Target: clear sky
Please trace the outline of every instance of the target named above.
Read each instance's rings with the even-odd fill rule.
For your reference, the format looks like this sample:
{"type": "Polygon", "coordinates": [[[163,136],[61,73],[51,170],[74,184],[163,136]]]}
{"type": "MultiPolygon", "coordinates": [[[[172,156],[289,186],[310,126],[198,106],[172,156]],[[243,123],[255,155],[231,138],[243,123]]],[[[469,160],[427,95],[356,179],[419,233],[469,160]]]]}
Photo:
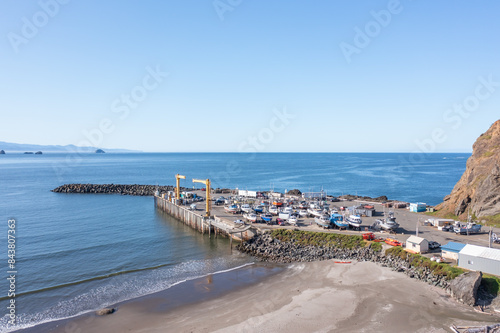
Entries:
{"type": "Polygon", "coordinates": [[[152,1],[0,0],[0,141],[40,144],[70,144],[164,152],[244,151],[397,152],[429,151],[442,152],[469,152],[475,139],[499,118],[500,94],[500,1],[335,1],[331,0],[301,1],[198,0],[152,1]]]}

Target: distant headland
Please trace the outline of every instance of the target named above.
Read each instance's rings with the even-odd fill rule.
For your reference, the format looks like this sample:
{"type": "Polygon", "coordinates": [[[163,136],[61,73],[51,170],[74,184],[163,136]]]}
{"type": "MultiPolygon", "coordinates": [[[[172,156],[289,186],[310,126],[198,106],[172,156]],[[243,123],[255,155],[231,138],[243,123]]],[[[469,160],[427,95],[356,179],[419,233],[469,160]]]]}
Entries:
{"type": "Polygon", "coordinates": [[[73,145],[46,145],[24,144],[6,142],[0,141],[0,154],[17,153],[36,154],[40,154],[48,152],[63,153],[101,153],[110,152],[114,153],[127,152],[125,153],[134,152],[140,152],[142,151],[123,149],[106,149],[106,151],[97,147],[81,147],[73,145]]]}

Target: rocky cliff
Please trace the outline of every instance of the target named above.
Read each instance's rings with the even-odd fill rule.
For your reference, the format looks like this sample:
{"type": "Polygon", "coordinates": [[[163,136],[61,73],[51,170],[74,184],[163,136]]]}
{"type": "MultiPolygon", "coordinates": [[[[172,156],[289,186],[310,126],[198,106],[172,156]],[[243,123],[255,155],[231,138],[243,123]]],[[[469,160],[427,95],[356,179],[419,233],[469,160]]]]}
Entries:
{"type": "Polygon", "coordinates": [[[491,126],[489,130],[480,136],[473,145],[473,155],[468,159],[466,170],[450,194],[444,198],[444,202],[436,207],[446,213],[453,213],[463,218],[467,218],[467,213],[470,208],[470,214],[474,214],[478,217],[492,216],[500,213],[500,119],[491,126]]]}

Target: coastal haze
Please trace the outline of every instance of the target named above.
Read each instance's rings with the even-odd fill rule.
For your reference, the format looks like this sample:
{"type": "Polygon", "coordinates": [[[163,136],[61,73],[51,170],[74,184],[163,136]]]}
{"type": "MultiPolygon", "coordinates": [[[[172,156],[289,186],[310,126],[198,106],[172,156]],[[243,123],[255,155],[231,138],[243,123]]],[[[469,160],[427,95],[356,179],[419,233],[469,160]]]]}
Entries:
{"type": "MultiPolygon", "coordinates": [[[[0,183],[0,267],[7,278],[0,279],[0,332],[79,332],[344,331],[446,331],[452,324],[479,325],[494,323],[499,317],[482,314],[450,297],[441,287],[449,284],[442,275],[430,285],[409,277],[383,261],[358,259],[285,264],[237,246],[236,227],[250,228],[262,239],[281,226],[243,222],[244,215],[230,213],[221,205],[211,211],[219,220],[203,218],[205,202],[180,207],[168,192],[179,178],[182,187],[206,198],[209,183],[217,197],[238,190],[285,193],[292,190],[327,194],[328,198],[352,195],[346,205],[360,205],[360,197],[386,197],[389,201],[447,208],[432,214],[467,219],[470,209],[500,226],[498,198],[499,123],[485,132],[498,118],[500,87],[498,2],[442,1],[438,3],[406,0],[309,2],[277,0],[269,3],[238,0],[138,2],[126,0],[121,2],[51,0],[1,1],[0,6],[1,62],[0,183]],[[129,192],[117,194],[57,193],[53,189],[79,187],[123,184],[129,192]],[[196,231],[159,204],[159,200],[197,217],[203,233],[206,222],[211,236],[196,231]],[[133,192],[147,184],[147,195],[133,192]],[[153,188],[163,190],[153,198],[153,188]],[[110,315],[96,315],[99,309],[110,315]]],[[[401,225],[391,241],[402,241],[419,232],[430,240],[489,245],[488,231],[473,235],[450,235],[422,222],[429,217],[401,209],[395,213],[401,225]]],[[[386,211],[385,199],[364,204],[375,206],[378,215],[364,218],[363,230],[323,230],[310,215],[285,231],[358,237],[386,211]]],[[[280,246],[260,250],[268,254],[280,251],[280,246]]],[[[389,234],[377,230],[377,237],[389,234]]]]}

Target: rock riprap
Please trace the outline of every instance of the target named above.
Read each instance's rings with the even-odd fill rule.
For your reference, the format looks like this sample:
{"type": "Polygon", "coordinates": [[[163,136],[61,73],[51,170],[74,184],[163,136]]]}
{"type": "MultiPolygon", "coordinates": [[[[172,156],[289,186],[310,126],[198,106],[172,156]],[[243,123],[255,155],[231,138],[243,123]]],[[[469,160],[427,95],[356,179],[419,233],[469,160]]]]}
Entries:
{"type": "MultiPolygon", "coordinates": [[[[161,193],[165,193],[169,191],[173,191],[175,187],[171,186],[144,185],[136,184],[131,185],[129,184],[65,184],[52,190],[52,192],[61,193],[79,193],[84,194],[88,193],[93,194],[114,194],[138,196],[153,196],[157,190],[161,193]]],[[[182,191],[189,191],[189,189],[181,188],[182,191]]]]}

